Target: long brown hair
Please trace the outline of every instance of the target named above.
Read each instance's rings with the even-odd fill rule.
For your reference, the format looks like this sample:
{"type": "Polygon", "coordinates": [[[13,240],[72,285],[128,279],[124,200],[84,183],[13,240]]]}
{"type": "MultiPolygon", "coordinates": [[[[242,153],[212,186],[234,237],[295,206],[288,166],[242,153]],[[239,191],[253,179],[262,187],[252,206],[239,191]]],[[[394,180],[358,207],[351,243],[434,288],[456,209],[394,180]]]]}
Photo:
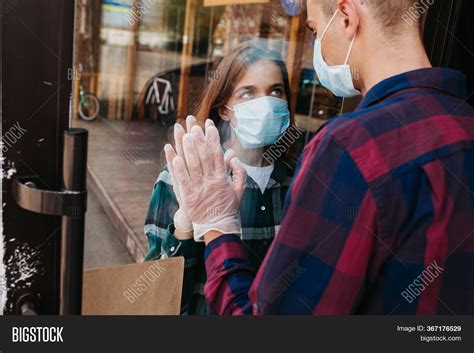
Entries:
{"type": "MultiPolygon", "coordinates": [[[[276,52],[267,50],[248,43],[244,43],[230,51],[221,61],[214,71],[209,84],[206,89],[196,109],[196,118],[199,124],[203,126],[206,119],[211,119],[219,129],[223,123],[218,111],[225,105],[232,94],[236,84],[246,72],[250,66],[262,60],[267,60],[276,64],[280,70],[282,75],[286,97],[289,107],[291,107],[291,93],[287,68],[282,56],[276,52]]],[[[294,114],[290,111],[290,125],[294,127],[294,114]]],[[[226,140],[227,136],[222,136],[223,131],[220,129],[222,140],[226,140]]]]}

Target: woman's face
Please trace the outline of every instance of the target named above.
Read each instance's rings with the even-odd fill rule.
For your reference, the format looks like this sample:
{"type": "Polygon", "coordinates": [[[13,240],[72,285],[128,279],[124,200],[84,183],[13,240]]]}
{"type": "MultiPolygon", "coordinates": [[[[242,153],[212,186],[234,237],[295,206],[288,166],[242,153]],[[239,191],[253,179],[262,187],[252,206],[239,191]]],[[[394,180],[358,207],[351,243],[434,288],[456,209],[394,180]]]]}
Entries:
{"type": "MultiPolygon", "coordinates": [[[[233,92],[225,105],[232,108],[235,105],[253,100],[265,96],[270,96],[282,99],[287,100],[284,84],[283,76],[280,69],[277,64],[269,60],[260,60],[249,67],[243,76],[235,85],[233,92]]],[[[237,125],[235,114],[232,110],[225,107],[221,109],[221,117],[223,120],[230,121],[235,128],[237,125]]]]}

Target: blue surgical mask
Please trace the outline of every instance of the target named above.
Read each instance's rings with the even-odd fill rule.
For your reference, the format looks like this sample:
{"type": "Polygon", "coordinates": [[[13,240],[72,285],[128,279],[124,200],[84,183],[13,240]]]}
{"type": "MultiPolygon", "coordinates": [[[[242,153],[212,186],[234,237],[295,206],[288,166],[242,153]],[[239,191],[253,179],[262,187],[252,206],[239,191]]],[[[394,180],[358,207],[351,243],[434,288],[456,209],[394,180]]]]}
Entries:
{"type": "Polygon", "coordinates": [[[323,86],[332,92],[335,96],[339,97],[348,98],[361,95],[361,92],[355,89],[350,66],[347,64],[356,36],[354,36],[347,54],[345,61],[343,65],[329,66],[325,61],[322,54],[322,47],[321,42],[329,27],[338,13],[338,9],[329,22],[322,34],[321,38],[316,38],[314,46],[314,58],[313,64],[319,80],[323,86]]]}
{"type": "Polygon", "coordinates": [[[271,145],[275,143],[290,125],[288,101],[274,97],[266,96],[232,106],[234,108],[226,107],[234,111],[237,121],[237,127],[233,128],[241,144],[244,149],[253,149],[271,145]]]}

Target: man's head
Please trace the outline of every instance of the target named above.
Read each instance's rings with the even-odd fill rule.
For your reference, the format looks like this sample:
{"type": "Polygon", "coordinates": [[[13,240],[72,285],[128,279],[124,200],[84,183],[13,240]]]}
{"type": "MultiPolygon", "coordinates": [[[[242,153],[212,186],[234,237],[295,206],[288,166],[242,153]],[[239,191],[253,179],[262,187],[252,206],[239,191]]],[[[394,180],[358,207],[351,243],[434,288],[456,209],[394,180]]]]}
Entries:
{"type": "Polygon", "coordinates": [[[338,11],[337,15],[329,26],[322,41],[322,50],[325,61],[330,65],[336,65],[343,64],[354,36],[357,36],[348,62],[354,70],[362,69],[365,64],[383,51],[386,55],[402,57],[410,47],[420,50],[422,46],[421,31],[422,23],[429,6],[434,0],[306,0],[308,26],[320,38],[333,15],[338,11]]]}
{"type": "MultiPolygon", "coordinates": [[[[406,30],[408,26],[412,26],[421,28],[422,20],[427,9],[435,0],[362,0],[357,2],[362,6],[366,6],[369,15],[371,15],[382,32],[389,37],[395,36],[401,30],[406,30]]],[[[340,4],[346,1],[332,0],[309,0],[309,7],[319,4],[325,16],[332,16],[340,4]]]]}

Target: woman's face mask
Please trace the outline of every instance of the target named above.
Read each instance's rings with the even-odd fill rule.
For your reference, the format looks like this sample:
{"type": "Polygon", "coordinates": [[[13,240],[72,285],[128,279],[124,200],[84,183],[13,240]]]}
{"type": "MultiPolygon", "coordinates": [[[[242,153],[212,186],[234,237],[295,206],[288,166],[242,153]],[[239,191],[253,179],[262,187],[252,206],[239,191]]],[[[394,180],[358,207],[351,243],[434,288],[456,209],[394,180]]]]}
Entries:
{"type": "Polygon", "coordinates": [[[279,98],[266,96],[236,105],[232,108],[225,106],[229,109],[234,111],[237,122],[237,128],[232,127],[238,137],[241,144],[244,149],[253,149],[271,145],[275,143],[290,125],[290,115],[287,101],[279,98]]]}

